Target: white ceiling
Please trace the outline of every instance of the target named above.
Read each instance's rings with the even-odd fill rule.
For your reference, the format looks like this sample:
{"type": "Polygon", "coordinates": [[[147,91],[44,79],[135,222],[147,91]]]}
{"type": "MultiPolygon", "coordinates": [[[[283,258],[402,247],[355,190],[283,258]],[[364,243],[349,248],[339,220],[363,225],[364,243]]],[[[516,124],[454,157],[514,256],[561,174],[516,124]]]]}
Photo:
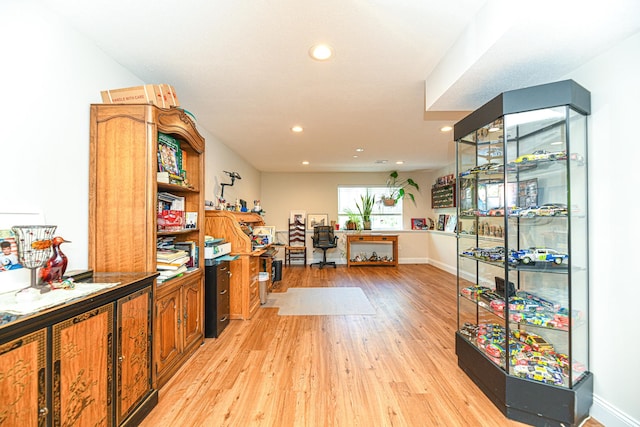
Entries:
{"type": "Polygon", "coordinates": [[[284,172],[376,171],[437,169],[449,163],[453,152],[452,135],[438,131],[443,124],[451,124],[503,91],[557,80],[609,47],[640,30],[640,0],[540,0],[533,2],[506,0],[204,0],[41,0],[117,61],[147,83],[168,83],[174,85],[183,107],[196,115],[199,124],[261,171],[284,172]],[[335,49],[335,57],[325,64],[311,60],[306,52],[317,42],[327,42],[335,49]],[[301,135],[290,132],[292,125],[302,125],[306,129],[301,135]],[[353,159],[357,146],[366,150],[353,159]],[[396,160],[406,161],[397,167],[396,160]]]}

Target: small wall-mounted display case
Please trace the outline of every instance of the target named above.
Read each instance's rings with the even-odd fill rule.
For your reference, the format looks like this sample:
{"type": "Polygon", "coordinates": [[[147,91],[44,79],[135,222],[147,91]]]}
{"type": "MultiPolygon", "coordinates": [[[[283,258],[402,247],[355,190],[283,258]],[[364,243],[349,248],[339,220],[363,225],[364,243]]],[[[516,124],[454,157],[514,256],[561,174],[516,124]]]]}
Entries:
{"type": "Polygon", "coordinates": [[[456,124],[458,203],[458,329],[456,335],[456,349],[459,365],[508,418],[535,425],[577,426],[588,417],[592,400],[593,378],[589,370],[589,346],[587,188],[587,116],[590,112],[590,93],[575,82],[569,80],[503,93],[456,124]]]}

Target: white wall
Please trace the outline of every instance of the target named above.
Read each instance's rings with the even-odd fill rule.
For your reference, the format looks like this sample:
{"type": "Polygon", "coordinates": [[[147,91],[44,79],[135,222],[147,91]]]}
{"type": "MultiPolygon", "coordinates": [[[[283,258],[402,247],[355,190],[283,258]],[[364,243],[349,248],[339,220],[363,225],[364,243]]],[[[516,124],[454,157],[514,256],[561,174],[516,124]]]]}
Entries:
{"type": "Polygon", "coordinates": [[[100,89],[142,84],[140,80],[100,51],[89,41],[61,23],[56,17],[30,1],[10,1],[0,3],[0,35],[3,57],[0,75],[3,91],[0,113],[3,131],[1,142],[2,165],[6,188],[0,194],[0,211],[43,212],[47,224],[58,225],[57,233],[73,243],[64,244],[63,249],[69,258],[69,269],[86,268],[88,253],[88,175],[89,139],[89,104],[100,102],[100,89]]]}
{"type": "Polygon", "coordinates": [[[640,142],[637,137],[638,119],[640,115],[640,32],[567,76],[592,91],[592,113],[590,117],[589,157],[590,287],[591,368],[595,382],[595,403],[591,414],[607,426],[640,426],[640,371],[637,367],[640,353],[640,334],[637,328],[639,278],[636,252],[639,232],[635,225],[636,221],[638,174],[636,170],[640,156],[640,142]]]}

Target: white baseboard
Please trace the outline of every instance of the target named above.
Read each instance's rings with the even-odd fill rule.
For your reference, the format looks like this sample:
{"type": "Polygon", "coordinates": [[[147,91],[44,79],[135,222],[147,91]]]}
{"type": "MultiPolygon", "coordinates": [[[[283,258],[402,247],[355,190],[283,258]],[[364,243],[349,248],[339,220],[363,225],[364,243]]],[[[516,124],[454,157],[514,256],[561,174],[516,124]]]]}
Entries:
{"type": "Polygon", "coordinates": [[[454,264],[454,267],[436,260],[430,259],[429,259],[427,263],[436,267],[451,274],[456,275],[457,273],[457,268],[454,264]]]}
{"type": "Polygon", "coordinates": [[[590,411],[591,417],[607,427],[640,427],[640,421],[634,419],[602,399],[598,395],[593,395],[593,404],[590,411]]]}
{"type": "Polygon", "coordinates": [[[425,258],[400,258],[398,261],[399,264],[428,264],[428,260],[425,258]]]}

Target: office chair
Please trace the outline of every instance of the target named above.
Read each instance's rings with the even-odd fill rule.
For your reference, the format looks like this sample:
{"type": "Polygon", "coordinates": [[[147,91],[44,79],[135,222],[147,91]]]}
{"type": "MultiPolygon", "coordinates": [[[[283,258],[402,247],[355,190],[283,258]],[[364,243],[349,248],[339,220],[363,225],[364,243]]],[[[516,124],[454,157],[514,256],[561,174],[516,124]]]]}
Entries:
{"type": "Polygon", "coordinates": [[[314,248],[318,248],[323,250],[323,260],[319,262],[313,263],[312,262],[311,266],[315,265],[319,265],[320,270],[324,265],[331,265],[336,268],[335,262],[328,262],[326,259],[326,252],[328,249],[337,248],[337,243],[338,237],[334,236],[334,232],[332,226],[314,226],[314,233],[312,239],[314,248]]]}

